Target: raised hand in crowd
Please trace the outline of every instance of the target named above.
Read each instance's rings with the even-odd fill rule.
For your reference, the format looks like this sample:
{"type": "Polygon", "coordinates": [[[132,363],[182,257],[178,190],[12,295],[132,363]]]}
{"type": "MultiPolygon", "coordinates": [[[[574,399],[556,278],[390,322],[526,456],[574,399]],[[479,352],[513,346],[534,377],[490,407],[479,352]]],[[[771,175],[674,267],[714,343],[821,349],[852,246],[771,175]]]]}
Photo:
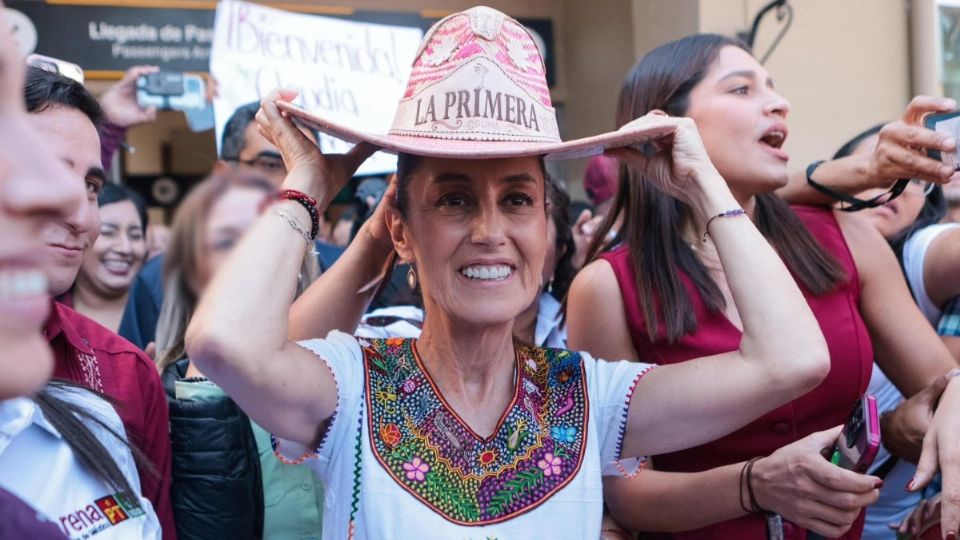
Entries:
{"type": "Polygon", "coordinates": [[[99,101],[104,112],[105,120],[116,127],[125,128],[131,128],[143,124],[155,121],[157,113],[156,108],[152,107],[145,108],[140,106],[137,101],[137,82],[139,78],[159,71],[159,67],[153,66],[134,66],[127,70],[121,80],[114,84],[101,96],[99,101]]]}
{"type": "MultiPolygon", "coordinates": [[[[947,135],[923,127],[923,118],[928,114],[951,111],[957,108],[957,103],[954,99],[919,95],[912,99],[899,119],[884,125],[879,134],[879,141],[873,152],[827,161],[817,168],[811,178],[818,183],[840,193],[854,195],[873,188],[890,188],[896,180],[904,178],[924,180],[938,184],[946,184],[954,177],[955,171],[941,162],[927,156],[926,150],[951,151],[956,148],[957,141],[947,135]]],[[[777,192],[793,204],[825,205],[833,204],[836,200],[809,186],[805,168],[791,172],[789,184],[777,192]]]]}
{"type": "Polygon", "coordinates": [[[300,189],[320,200],[319,196],[332,198],[344,187],[359,166],[378,149],[367,143],[360,143],[345,154],[324,155],[319,149],[278,107],[277,100],[292,102],[298,95],[297,91],[280,89],[272,92],[262,99],[261,108],[256,117],[260,134],[280,150],[287,170],[287,175],[283,183],[284,188],[300,189]]]}

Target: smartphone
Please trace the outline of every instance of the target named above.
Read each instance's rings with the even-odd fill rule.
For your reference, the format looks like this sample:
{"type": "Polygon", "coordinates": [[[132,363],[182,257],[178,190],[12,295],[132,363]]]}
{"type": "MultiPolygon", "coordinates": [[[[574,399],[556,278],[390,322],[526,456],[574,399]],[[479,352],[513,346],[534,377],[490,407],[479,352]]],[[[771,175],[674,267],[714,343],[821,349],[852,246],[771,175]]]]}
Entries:
{"type": "MultiPolygon", "coordinates": [[[[945,133],[956,140],[960,140],[960,111],[952,111],[954,112],[932,114],[928,115],[924,118],[924,126],[929,129],[941,133],[945,133]]],[[[953,152],[942,152],[938,150],[928,149],[927,153],[930,158],[936,159],[951,167],[955,170],[960,170],[960,144],[953,152]]]]}
{"type": "Polygon", "coordinates": [[[873,395],[863,395],[858,400],[851,415],[842,430],[829,455],[830,461],[836,465],[861,474],[865,474],[876,458],[880,445],[880,437],[879,418],[876,399],[873,395]]]}
{"type": "Polygon", "coordinates": [[[154,107],[158,109],[175,110],[202,109],[206,106],[205,91],[205,84],[203,78],[197,75],[177,72],[165,72],[161,71],[140,77],[137,81],[137,100],[139,105],[144,108],[154,107]]]}
{"type": "MultiPolygon", "coordinates": [[[[880,438],[879,417],[876,399],[873,395],[862,395],[857,401],[853,411],[826,457],[835,465],[861,474],[865,474],[876,458],[880,445],[880,438]]],[[[807,540],[826,540],[823,536],[810,531],[807,535],[807,540]]]]}
{"type": "Polygon", "coordinates": [[[36,54],[29,54],[26,59],[26,64],[46,71],[62,75],[82,84],[84,83],[84,73],[82,69],[79,65],[63,60],[47,56],[36,54]]]}

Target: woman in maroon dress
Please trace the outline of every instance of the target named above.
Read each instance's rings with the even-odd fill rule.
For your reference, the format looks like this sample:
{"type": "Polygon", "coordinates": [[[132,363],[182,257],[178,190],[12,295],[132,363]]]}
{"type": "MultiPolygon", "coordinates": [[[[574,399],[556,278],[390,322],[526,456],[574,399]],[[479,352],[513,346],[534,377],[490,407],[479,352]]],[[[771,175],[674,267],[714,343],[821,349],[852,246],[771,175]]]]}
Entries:
{"type": "MultiPolygon", "coordinates": [[[[873,358],[907,396],[939,382],[935,390],[948,386],[945,397],[960,394],[960,383],[947,385],[942,376],[957,366],[912,303],[895,259],[881,237],[850,216],[812,208],[792,208],[772,192],[787,184],[786,119],[790,104],[775,92],[767,72],[740,42],[720,36],[700,35],[667,44],[649,53],[628,76],[621,95],[619,117],[621,125],[653,109],[694,119],[711,159],[737,199],[790,268],[824,332],[831,355],[831,372],[819,387],[724,438],[692,449],[652,458],[653,471],[607,484],[607,501],[616,518],[638,530],[693,531],[673,534],[677,538],[765,538],[765,518],[757,508],[783,515],[785,538],[804,538],[807,529],[831,536],[859,537],[862,526],[861,508],[873,502],[873,491],[863,489],[862,477],[835,467],[821,457],[820,450],[831,445],[859,395],[867,388],[873,358]],[[764,457],[750,467],[747,460],[764,457]]],[[[739,314],[732,303],[724,271],[709,235],[710,222],[696,220],[678,194],[663,193],[644,180],[666,164],[660,155],[634,160],[624,169],[618,199],[600,239],[617,219],[623,219],[616,241],[577,277],[569,294],[569,347],[605,358],[629,358],[668,365],[738,348],[741,337],[739,314]]],[[[937,426],[956,425],[957,409],[943,406],[928,431],[929,446],[948,444],[949,431],[937,426]]],[[[926,467],[915,488],[930,478],[937,456],[928,452],[926,467]]],[[[843,175],[844,163],[825,166],[823,174],[843,175]]]]}

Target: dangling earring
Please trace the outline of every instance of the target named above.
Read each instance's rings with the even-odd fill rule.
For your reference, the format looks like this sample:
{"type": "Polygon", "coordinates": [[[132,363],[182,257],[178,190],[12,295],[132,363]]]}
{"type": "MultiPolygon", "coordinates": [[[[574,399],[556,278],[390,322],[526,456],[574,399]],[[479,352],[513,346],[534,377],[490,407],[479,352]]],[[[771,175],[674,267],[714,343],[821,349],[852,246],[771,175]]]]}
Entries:
{"type": "Polygon", "coordinates": [[[546,292],[552,294],[553,292],[553,280],[551,279],[548,283],[546,288],[546,292]]]}
{"type": "Polygon", "coordinates": [[[416,290],[417,284],[417,276],[414,265],[411,263],[408,270],[407,277],[407,284],[411,290],[416,290]]]}

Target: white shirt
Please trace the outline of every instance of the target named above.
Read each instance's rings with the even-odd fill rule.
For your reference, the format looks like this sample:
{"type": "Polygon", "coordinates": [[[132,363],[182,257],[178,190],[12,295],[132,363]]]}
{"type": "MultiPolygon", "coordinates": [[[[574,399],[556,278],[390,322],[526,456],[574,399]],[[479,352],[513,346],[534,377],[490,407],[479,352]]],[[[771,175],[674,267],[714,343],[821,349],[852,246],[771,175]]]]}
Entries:
{"type": "MultiPolygon", "coordinates": [[[[582,540],[599,536],[603,506],[602,474],[617,460],[629,399],[638,380],[651,366],[639,363],[597,361],[582,353],[561,353],[560,357],[518,359],[518,396],[501,421],[498,435],[522,425],[519,446],[513,436],[489,438],[516,452],[539,452],[539,458],[513,461],[502,467],[493,451],[474,452],[473,440],[463,439],[465,430],[451,410],[436,405],[424,392],[434,384],[418,369],[409,380],[405,369],[393,400],[378,390],[365,395],[375,376],[366,366],[369,361],[356,338],[334,331],[325,338],[300,343],[329,365],[338,386],[338,406],[322,442],[314,453],[281,438],[274,441],[280,459],[304,459],[326,484],[323,539],[347,538],[352,526],[352,538],[377,540],[434,538],[520,540],[543,538],[582,540]],[[486,501],[501,500],[507,508],[493,518],[457,522],[456,513],[471,492],[460,489],[470,476],[455,471],[484,470],[480,463],[492,463],[496,476],[478,475],[486,501]],[[544,394],[527,392],[533,380],[556,381],[560,391],[546,390],[552,397],[542,403],[529,397],[544,394]],[[518,421],[513,412],[546,411],[544,423],[518,421]],[[403,458],[384,453],[385,443],[398,450],[407,444],[420,449],[403,458]],[[459,442],[451,443],[463,452],[437,453],[438,457],[426,457],[445,444],[442,433],[459,442]],[[392,406],[397,423],[407,423],[411,428],[385,423],[381,414],[392,406]],[[582,395],[586,396],[587,407],[570,407],[582,395]],[[377,415],[368,410],[372,403],[377,415]]],[[[397,370],[387,367],[378,377],[383,381],[397,370]]],[[[487,504],[481,512],[493,512],[487,504]]]]}
{"type": "Polygon", "coordinates": [[[925,257],[930,246],[937,237],[943,233],[958,228],[960,224],[949,223],[928,226],[913,234],[905,243],[903,249],[903,262],[904,272],[918,306],[926,318],[936,327],[943,311],[928,297],[924,277],[925,257]]]}
{"type": "MultiPolygon", "coordinates": [[[[84,422],[108,451],[136,493],[132,497],[120,494],[85,469],[61,435],[49,422],[35,403],[28,398],[16,398],[0,402],[0,486],[16,495],[53,521],[68,538],[101,540],[158,539],[162,536],[159,522],[149,501],[140,495],[140,483],[131,451],[102,427],[92,422],[84,422]]],[[[104,400],[85,390],[50,388],[51,394],[66,401],[80,404],[121,436],[125,436],[123,425],[113,408],[104,400]]]]}

